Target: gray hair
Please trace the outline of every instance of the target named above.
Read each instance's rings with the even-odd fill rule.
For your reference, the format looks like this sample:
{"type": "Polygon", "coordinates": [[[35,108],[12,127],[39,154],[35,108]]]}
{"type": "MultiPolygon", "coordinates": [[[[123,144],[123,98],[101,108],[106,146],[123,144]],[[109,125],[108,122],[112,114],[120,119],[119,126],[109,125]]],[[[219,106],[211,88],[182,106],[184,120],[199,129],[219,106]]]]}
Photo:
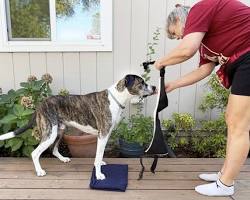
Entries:
{"type": "Polygon", "coordinates": [[[186,22],[186,21],[190,8],[189,6],[185,6],[181,5],[177,4],[179,5],[176,5],[176,7],[168,16],[166,24],[166,29],[167,35],[169,39],[173,39],[176,37],[172,35],[169,31],[170,24],[171,25],[175,25],[178,19],[179,21],[180,19],[181,24],[183,28],[183,30],[186,22]]]}

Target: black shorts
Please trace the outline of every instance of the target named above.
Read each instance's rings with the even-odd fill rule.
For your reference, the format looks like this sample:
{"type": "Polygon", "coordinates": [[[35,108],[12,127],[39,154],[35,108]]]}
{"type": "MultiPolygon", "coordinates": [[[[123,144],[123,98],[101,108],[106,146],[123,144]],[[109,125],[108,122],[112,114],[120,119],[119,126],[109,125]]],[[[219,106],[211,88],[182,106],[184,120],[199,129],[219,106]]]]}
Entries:
{"type": "Polygon", "coordinates": [[[231,94],[238,95],[246,96],[250,96],[250,52],[248,52],[241,56],[228,67],[228,73],[230,82],[232,83],[231,88],[231,94]]]}

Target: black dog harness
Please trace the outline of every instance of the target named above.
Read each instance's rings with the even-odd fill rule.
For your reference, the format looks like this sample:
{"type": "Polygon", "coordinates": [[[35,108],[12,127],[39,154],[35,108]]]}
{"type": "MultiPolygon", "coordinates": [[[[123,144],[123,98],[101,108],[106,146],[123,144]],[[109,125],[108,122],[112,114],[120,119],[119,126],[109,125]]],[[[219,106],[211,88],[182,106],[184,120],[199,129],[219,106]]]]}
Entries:
{"type": "MultiPolygon", "coordinates": [[[[143,157],[154,157],[154,160],[151,166],[151,172],[154,173],[157,165],[158,159],[160,157],[166,157],[167,155],[170,157],[176,157],[174,153],[171,149],[165,142],[165,140],[161,129],[161,125],[159,117],[159,112],[160,112],[168,106],[168,100],[165,89],[165,82],[164,78],[165,72],[165,67],[160,70],[159,90],[160,90],[158,93],[156,107],[154,113],[154,128],[153,137],[149,146],[146,150],[144,156],[140,156],[140,163],[142,167],[141,171],[140,172],[138,180],[142,179],[145,168],[143,164],[143,157]]],[[[147,70],[149,65],[150,65],[154,64],[155,60],[150,62],[144,62],[143,64],[144,70],[147,70]]]]}

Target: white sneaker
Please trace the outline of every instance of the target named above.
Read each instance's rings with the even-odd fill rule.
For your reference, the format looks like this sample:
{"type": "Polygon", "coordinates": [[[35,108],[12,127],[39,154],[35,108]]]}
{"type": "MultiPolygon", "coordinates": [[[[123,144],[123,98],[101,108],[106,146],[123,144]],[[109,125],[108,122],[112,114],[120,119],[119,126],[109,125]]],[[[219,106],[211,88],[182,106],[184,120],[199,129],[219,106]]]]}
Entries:
{"type": "Polygon", "coordinates": [[[217,181],[221,176],[222,175],[220,171],[218,173],[208,174],[200,174],[199,177],[200,179],[211,182],[217,181]]]}
{"type": "Polygon", "coordinates": [[[229,196],[234,194],[234,185],[230,186],[228,186],[224,185],[219,179],[217,181],[209,184],[200,185],[196,187],[195,186],[195,191],[199,193],[200,194],[208,196],[229,196]]]}

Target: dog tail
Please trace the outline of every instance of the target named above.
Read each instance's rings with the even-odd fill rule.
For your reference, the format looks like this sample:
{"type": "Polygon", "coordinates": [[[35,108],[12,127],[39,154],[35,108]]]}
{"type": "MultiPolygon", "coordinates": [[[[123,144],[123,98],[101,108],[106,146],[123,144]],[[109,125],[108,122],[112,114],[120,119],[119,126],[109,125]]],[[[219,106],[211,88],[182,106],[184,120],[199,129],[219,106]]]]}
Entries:
{"type": "Polygon", "coordinates": [[[0,141],[3,140],[9,139],[14,137],[33,127],[33,126],[35,123],[36,116],[36,112],[34,113],[33,114],[31,120],[27,123],[29,124],[24,125],[24,126],[19,128],[14,131],[6,133],[7,134],[0,135],[0,141]]]}

